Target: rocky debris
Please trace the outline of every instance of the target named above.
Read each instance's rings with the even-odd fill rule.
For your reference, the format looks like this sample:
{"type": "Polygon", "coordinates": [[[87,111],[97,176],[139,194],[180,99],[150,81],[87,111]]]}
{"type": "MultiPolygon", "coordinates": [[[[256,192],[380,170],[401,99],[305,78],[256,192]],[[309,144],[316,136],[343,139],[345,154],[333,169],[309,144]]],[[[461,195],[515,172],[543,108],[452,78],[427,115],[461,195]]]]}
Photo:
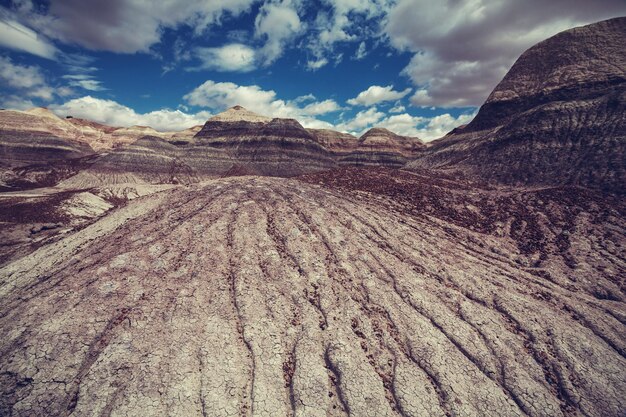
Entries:
{"type": "Polygon", "coordinates": [[[42,246],[58,240],[87,226],[117,207],[121,207],[131,200],[170,189],[173,185],[153,185],[132,183],[108,185],[100,188],[84,187],[47,187],[34,190],[6,192],[0,193],[0,261],[0,265],[27,255],[42,246]]]}
{"type": "Polygon", "coordinates": [[[408,164],[409,168],[436,168],[462,171],[468,175],[477,175],[487,180],[510,184],[563,184],[590,186],[622,192],[626,178],[626,51],[623,46],[626,42],[626,18],[617,18],[563,32],[532,47],[522,55],[493,92],[470,124],[431,144],[418,159],[408,164]]]}
{"type": "MultiPolygon", "coordinates": [[[[78,231],[0,268],[0,370],[0,415],[305,415],[309,416],[460,415],[568,415],[617,416],[623,414],[626,389],[626,306],[622,278],[626,272],[624,207],[597,198],[582,206],[550,191],[490,188],[451,177],[443,178],[386,170],[347,169],[293,179],[243,177],[215,180],[135,199],[78,231]],[[546,212],[572,210],[569,250],[578,262],[569,266],[549,249],[540,267],[517,262],[528,255],[518,248],[517,235],[473,228],[472,213],[488,222],[489,201],[498,201],[503,231],[513,230],[517,213],[525,203],[540,222],[546,212]],[[422,209],[442,199],[441,209],[422,209]]],[[[548,219],[545,230],[561,227],[560,220],[548,219]]]]}

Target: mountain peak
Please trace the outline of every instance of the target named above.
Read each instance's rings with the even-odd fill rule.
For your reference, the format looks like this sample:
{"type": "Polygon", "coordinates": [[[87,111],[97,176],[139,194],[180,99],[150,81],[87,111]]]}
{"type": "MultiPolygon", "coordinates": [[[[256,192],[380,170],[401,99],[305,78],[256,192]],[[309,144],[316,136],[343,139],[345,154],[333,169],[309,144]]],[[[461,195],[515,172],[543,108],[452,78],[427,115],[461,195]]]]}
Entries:
{"type": "Polygon", "coordinates": [[[271,118],[264,116],[258,114],[250,111],[239,105],[236,105],[216,115],[209,119],[209,121],[229,122],[248,121],[246,122],[266,123],[272,120],[271,118]]]}

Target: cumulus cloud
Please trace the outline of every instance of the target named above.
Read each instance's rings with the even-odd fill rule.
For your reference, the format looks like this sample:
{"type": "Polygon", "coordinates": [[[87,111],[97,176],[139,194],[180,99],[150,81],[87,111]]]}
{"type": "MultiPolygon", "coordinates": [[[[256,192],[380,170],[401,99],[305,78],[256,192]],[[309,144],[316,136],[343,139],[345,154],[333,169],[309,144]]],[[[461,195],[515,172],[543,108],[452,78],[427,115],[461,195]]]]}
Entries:
{"type": "Polygon", "coordinates": [[[315,71],[319,69],[328,64],[328,59],[324,58],[319,58],[321,59],[307,61],[307,69],[312,70],[310,71],[315,71]]]}
{"type": "Polygon", "coordinates": [[[338,111],[340,107],[336,102],[330,99],[319,102],[308,96],[302,96],[294,100],[284,100],[277,98],[276,92],[272,90],[264,90],[257,85],[243,86],[228,82],[216,82],[209,80],[199,86],[183,97],[188,104],[208,108],[215,111],[220,111],[235,105],[240,105],[251,111],[271,117],[295,118],[306,127],[318,127],[331,128],[331,124],[315,118],[317,116],[338,111]],[[304,101],[309,102],[306,106],[300,107],[304,101]]]}
{"type": "Polygon", "coordinates": [[[356,98],[347,100],[347,104],[353,105],[370,106],[382,102],[399,100],[411,92],[411,88],[408,88],[402,91],[397,91],[393,90],[393,86],[391,85],[383,87],[374,85],[369,87],[368,89],[358,94],[356,98]]]}
{"type": "Polygon", "coordinates": [[[53,99],[55,94],[61,96],[65,95],[68,91],[66,87],[55,88],[49,85],[39,66],[23,65],[15,63],[9,58],[0,56],[0,85],[13,92],[11,95],[14,98],[9,99],[5,97],[3,107],[14,108],[22,108],[22,105],[10,104],[19,102],[26,103],[31,101],[25,97],[40,99],[45,101],[49,101],[53,99]],[[16,100],[18,96],[22,96],[22,100],[16,100]]]}
{"type": "Polygon", "coordinates": [[[160,131],[179,131],[193,126],[202,124],[212,115],[206,111],[190,114],[177,110],[163,109],[146,113],[138,113],[131,108],[111,100],[101,99],[90,96],[85,96],[62,103],[49,106],[51,110],[61,117],[70,115],[91,120],[108,125],[124,127],[139,125],[149,126],[160,131]]]}
{"type": "Polygon", "coordinates": [[[39,68],[35,66],[24,66],[14,63],[9,57],[0,57],[0,79],[4,84],[17,89],[26,89],[43,85],[45,84],[45,79],[39,68]]]}
{"type": "Polygon", "coordinates": [[[522,52],[536,43],[565,29],[626,13],[626,4],[621,0],[608,0],[586,1],[556,0],[548,2],[537,0],[520,1],[512,0],[467,0],[455,1],[401,0],[389,11],[384,30],[392,45],[400,50],[414,52],[413,58],[403,71],[419,88],[411,100],[414,105],[451,107],[480,105],[522,52]]]}
{"type": "Polygon", "coordinates": [[[219,71],[229,71],[248,72],[255,68],[255,50],[243,44],[236,43],[214,48],[204,48],[200,47],[195,49],[195,56],[200,59],[202,63],[197,69],[213,69],[219,71]]]}
{"type": "Polygon", "coordinates": [[[336,129],[345,132],[350,133],[356,136],[360,136],[372,127],[383,127],[399,135],[417,137],[425,141],[429,141],[443,136],[456,127],[469,123],[476,114],[462,114],[456,117],[447,113],[431,117],[414,116],[407,113],[388,115],[374,107],[370,108],[359,112],[353,117],[336,125],[336,129]]]}
{"type": "Polygon", "coordinates": [[[255,21],[255,37],[265,39],[265,43],[258,52],[259,61],[264,65],[269,65],[282,55],[286,44],[295,38],[304,28],[297,12],[296,5],[293,0],[284,0],[280,2],[272,2],[264,4],[260,9],[255,21]]]}
{"type": "Polygon", "coordinates": [[[377,124],[385,117],[385,113],[378,111],[376,107],[373,107],[359,112],[351,119],[341,123],[336,126],[338,130],[345,132],[356,133],[362,131],[367,127],[371,127],[377,124]]]}
{"type": "Polygon", "coordinates": [[[38,33],[14,20],[7,18],[3,20],[0,14],[0,45],[8,48],[33,54],[48,59],[54,59],[58,53],[57,48],[50,42],[38,33]]]}
{"type": "Polygon", "coordinates": [[[19,110],[26,110],[37,106],[32,102],[32,100],[24,98],[23,96],[13,95],[9,95],[7,96],[3,96],[0,100],[0,107],[4,109],[19,110]]]}
{"type": "Polygon", "coordinates": [[[426,117],[412,116],[406,113],[390,116],[379,122],[378,125],[396,133],[400,135],[418,137],[425,141],[430,141],[442,137],[456,127],[469,123],[473,118],[475,114],[465,114],[455,117],[447,113],[431,117],[426,117]]]}

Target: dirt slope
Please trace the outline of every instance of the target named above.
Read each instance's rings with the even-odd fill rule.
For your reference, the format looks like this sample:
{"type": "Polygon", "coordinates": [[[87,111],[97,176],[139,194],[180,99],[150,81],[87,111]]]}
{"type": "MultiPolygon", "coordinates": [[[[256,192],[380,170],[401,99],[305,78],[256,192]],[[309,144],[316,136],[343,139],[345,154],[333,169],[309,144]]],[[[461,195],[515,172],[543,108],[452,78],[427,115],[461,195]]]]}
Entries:
{"type": "Polygon", "coordinates": [[[304,178],[307,182],[291,179],[244,177],[217,180],[137,198],[93,224],[0,269],[0,414],[19,416],[67,415],[298,416],[576,415],[617,416],[626,411],[626,311],[623,282],[626,271],[623,213],[607,210],[607,216],[597,225],[593,208],[582,209],[575,217],[570,250],[578,262],[575,267],[549,252],[539,268],[519,261],[532,258],[519,249],[514,234],[472,229],[461,221],[445,221],[435,212],[419,211],[420,201],[400,201],[386,191],[401,186],[432,190],[460,214],[483,209],[457,197],[465,186],[464,194],[488,196],[495,192],[451,179],[425,184],[425,179],[411,174],[395,179],[380,171],[377,191],[357,182],[361,174],[304,178]],[[593,291],[600,287],[607,289],[603,296],[593,291]]]}

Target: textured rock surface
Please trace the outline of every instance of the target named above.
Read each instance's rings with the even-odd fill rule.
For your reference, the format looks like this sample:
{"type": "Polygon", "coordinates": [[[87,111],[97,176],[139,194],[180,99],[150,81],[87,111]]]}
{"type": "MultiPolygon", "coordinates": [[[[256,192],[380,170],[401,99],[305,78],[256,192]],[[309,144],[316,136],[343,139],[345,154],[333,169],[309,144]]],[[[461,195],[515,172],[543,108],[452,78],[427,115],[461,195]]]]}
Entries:
{"type": "Polygon", "coordinates": [[[383,128],[372,128],[357,139],[352,135],[325,129],[307,129],[313,136],[318,143],[331,152],[338,164],[343,165],[392,167],[397,168],[407,163],[409,159],[424,148],[423,142],[417,138],[401,136],[383,128]]]}
{"type": "MultiPolygon", "coordinates": [[[[233,168],[243,173],[276,176],[291,176],[331,168],[337,165],[328,151],[317,143],[312,135],[294,119],[270,119],[250,112],[240,106],[236,106],[208,120],[201,130],[195,137],[196,144],[223,149],[232,159],[233,168]]],[[[210,159],[207,164],[211,163],[210,159]]]]}
{"type": "Polygon", "coordinates": [[[623,281],[626,270],[624,204],[594,194],[577,196],[570,189],[514,190],[487,189],[451,178],[433,181],[431,176],[370,169],[341,171],[307,176],[303,180],[245,177],[217,180],[138,198],[92,224],[11,263],[0,269],[0,414],[17,416],[62,415],[300,415],[304,416],[563,415],[618,416],[626,410],[626,310],[623,281]],[[546,245],[525,247],[526,240],[546,245]],[[554,237],[563,234],[567,246],[554,237]]]}
{"type": "Polygon", "coordinates": [[[511,184],[575,184],[621,190],[626,182],[626,48],[626,18],[618,18],[563,32],[531,48],[523,54],[496,88],[470,124],[433,143],[422,157],[409,164],[409,168],[435,167],[463,171],[468,174],[511,184]]]}
{"type": "Polygon", "coordinates": [[[358,145],[358,138],[350,134],[338,132],[330,129],[307,129],[307,130],[321,146],[336,154],[344,154],[353,151],[358,145]]]}
{"type": "MultiPolygon", "coordinates": [[[[160,171],[153,167],[159,167],[168,156],[158,154],[165,147],[160,144],[165,141],[173,144],[189,144],[199,130],[198,126],[178,132],[158,132],[150,127],[136,126],[125,128],[117,128],[78,118],[60,118],[46,108],[35,108],[27,111],[0,111],[0,190],[26,189],[54,185],[67,178],[83,172],[92,177],[97,173],[118,172],[125,170],[130,174],[144,171],[149,176],[158,170],[159,174],[149,180],[153,182],[160,182],[165,178],[171,178],[177,171],[172,172],[171,164],[167,165],[160,171]],[[153,150],[145,141],[134,143],[149,133],[158,139],[153,150]],[[96,159],[99,162],[95,170],[88,170],[96,159]],[[130,154],[137,158],[135,166],[130,154]],[[119,162],[120,166],[110,166],[114,162],[119,162]],[[154,161],[148,161],[149,157],[154,157],[154,161]],[[111,151],[114,155],[108,156],[111,151]]],[[[110,176],[90,184],[84,183],[83,186],[93,186],[108,180],[110,176]]]]}
{"type": "Polygon", "coordinates": [[[68,136],[76,137],[78,130],[74,125],[59,118],[47,110],[43,109],[34,109],[30,112],[24,112],[5,110],[0,110],[0,167],[16,167],[42,163],[62,161],[68,159],[81,157],[95,153],[89,144],[83,141],[68,139],[68,136]]]}
{"type": "Polygon", "coordinates": [[[417,138],[407,137],[398,135],[384,128],[372,128],[365,133],[358,139],[356,148],[347,154],[340,157],[341,165],[371,166],[380,166],[397,168],[406,164],[410,158],[420,151],[424,146],[422,142],[417,138]]]}

